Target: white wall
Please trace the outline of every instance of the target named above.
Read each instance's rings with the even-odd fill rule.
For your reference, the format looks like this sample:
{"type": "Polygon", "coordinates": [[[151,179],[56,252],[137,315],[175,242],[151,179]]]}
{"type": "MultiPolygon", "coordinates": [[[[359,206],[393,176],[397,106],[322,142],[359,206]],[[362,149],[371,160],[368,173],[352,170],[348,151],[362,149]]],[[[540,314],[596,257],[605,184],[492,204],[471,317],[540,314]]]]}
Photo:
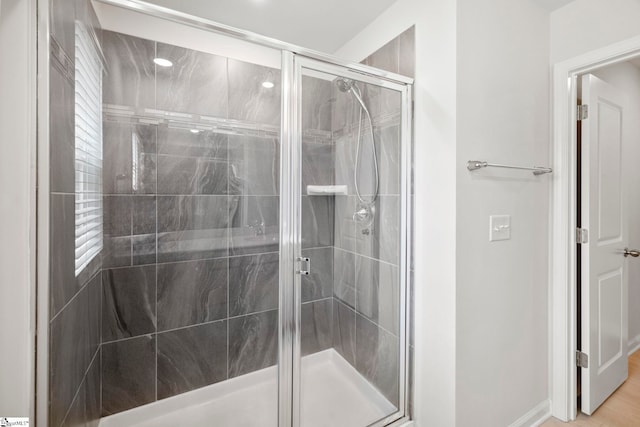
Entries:
{"type": "Polygon", "coordinates": [[[457,186],[457,291],[456,398],[458,426],[490,427],[510,425],[537,406],[543,413],[548,399],[548,218],[551,175],[535,177],[531,172],[490,169],[470,173],[466,168],[466,160],[483,160],[516,165],[549,165],[549,13],[535,1],[492,0],[488,1],[458,0],[458,19],[457,186]],[[489,242],[489,217],[493,214],[511,215],[511,241],[489,242]]]}
{"type": "MultiPolygon", "coordinates": [[[[623,124],[623,140],[624,168],[625,196],[629,221],[629,248],[640,248],[640,168],[638,168],[638,159],[640,159],[640,69],[629,63],[621,63],[601,69],[592,73],[601,79],[622,90],[627,96],[627,102],[623,124]]],[[[640,261],[631,258],[629,262],[629,307],[628,311],[629,323],[629,350],[635,350],[640,344],[640,261]]]]}
{"type": "Polygon", "coordinates": [[[551,15],[551,64],[553,64],[640,34],[640,2],[636,0],[576,0],[566,6],[555,11],[551,15]]]}
{"type": "Polygon", "coordinates": [[[35,125],[34,119],[35,103],[35,1],[3,0],[0,4],[0,92],[0,178],[0,192],[2,199],[0,206],[0,297],[2,304],[0,311],[0,377],[2,384],[0,388],[0,416],[29,416],[33,391],[33,373],[34,349],[32,316],[34,307],[33,276],[33,220],[30,209],[34,207],[35,187],[34,173],[35,125]]]}
{"type": "Polygon", "coordinates": [[[409,27],[415,25],[416,42],[415,127],[415,178],[416,186],[415,303],[416,307],[415,330],[416,357],[415,372],[415,416],[420,427],[434,426],[445,427],[455,425],[455,298],[456,286],[455,267],[456,205],[455,201],[456,87],[456,2],[444,0],[398,0],[394,5],[338,51],[337,55],[352,61],[360,61],[409,27]]]}

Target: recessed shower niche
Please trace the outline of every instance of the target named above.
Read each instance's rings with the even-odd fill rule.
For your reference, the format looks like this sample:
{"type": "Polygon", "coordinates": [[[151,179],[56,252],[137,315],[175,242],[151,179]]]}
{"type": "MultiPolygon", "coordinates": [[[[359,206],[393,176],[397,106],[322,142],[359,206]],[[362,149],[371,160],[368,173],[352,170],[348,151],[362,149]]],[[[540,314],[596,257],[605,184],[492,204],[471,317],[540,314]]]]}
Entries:
{"type": "Polygon", "coordinates": [[[51,426],[86,424],[109,426],[174,426],[189,420],[189,425],[253,426],[384,426],[408,419],[410,338],[409,329],[411,122],[411,79],[399,75],[401,59],[413,54],[411,28],[366,60],[366,65],[348,64],[311,52],[295,51],[257,39],[251,44],[210,24],[135,1],[108,1],[92,3],[81,1],[65,5],[76,19],[71,21],[52,14],[51,107],[50,365],[48,419],[51,426]],[[373,68],[377,62],[394,64],[387,72],[373,68]]]}

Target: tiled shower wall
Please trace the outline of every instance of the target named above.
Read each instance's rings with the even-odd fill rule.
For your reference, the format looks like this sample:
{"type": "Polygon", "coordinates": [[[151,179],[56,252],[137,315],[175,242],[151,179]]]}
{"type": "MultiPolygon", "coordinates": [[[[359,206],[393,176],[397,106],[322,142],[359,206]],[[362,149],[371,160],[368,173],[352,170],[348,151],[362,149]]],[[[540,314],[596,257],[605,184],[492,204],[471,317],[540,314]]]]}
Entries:
{"type": "MultiPolygon", "coordinates": [[[[335,147],[335,183],[348,185],[349,196],[335,196],[334,324],[334,348],[393,403],[398,404],[399,331],[400,303],[399,295],[400,157],[400,117],[401,99],[399,94],[385,89],[359,83],[365,102],[373,117],[375,141],[378,154],[380,189],[374,206],[375,216],[372,225],[354,222],[353,215],[359,202],[355,191],[354,178],[359,112],[360,108],[352,95],[333,88],[333,95],[336,100],[333,111],[333,135],[335,147]]],[[[392,72],[409,76],[414,76],[414,31],[413,26],[364,60],[366,64],[392,72]]],[[[370,147],[370,133],[367,120],[362,120],[363,139],[359,178],[359,186],[364,200],[371,200],[374,186],[373,156],[370,147]]],[[[410,345],[412,349],[413,344],[411,331],[410,345]]]]}
{"type": "Polygon", "coordinates": [[[53,0],[50,5],[52,13],[50,17],[51,27],[50,49],[51,55],[50,80],[50,244],[50,262],[49,275],[50,297],[49,356],[49,426],[96,426],[100,416],[100,317],[101,261],[98,255],[77,277],[75,273],[75,130],[75,26],[79,23],[86,26],[99,40],[99,25],[89,0],[53,0]]]}
{"type": "MultiPolygon", "coordinates": [[[[102,305],[102,415],[108,415],[274,365],[277,361],[278,281],[280,70],[106,31],[102,35],[107,67],[102,95],[105,105],[104,140],[104,166],[105,246],[102,305]],[[172,60],[174,67],[162,68],[151,62],[156,56],[172,60]],[[267,78],[276,84],[271,90],[261,86],[267,78]]],[[[331,347],[333,211],[333,198],[304,198],[305,222],[304,249],[320,268],[303,283],[304,307],[303,353],[311,353],[331,347]]],[[[307,181],[333,175],[329,108],[330,82],[306,78],[304,86],[318,95],[308,106],[310,127],[305,143],[310,164],[307,181]]]]}

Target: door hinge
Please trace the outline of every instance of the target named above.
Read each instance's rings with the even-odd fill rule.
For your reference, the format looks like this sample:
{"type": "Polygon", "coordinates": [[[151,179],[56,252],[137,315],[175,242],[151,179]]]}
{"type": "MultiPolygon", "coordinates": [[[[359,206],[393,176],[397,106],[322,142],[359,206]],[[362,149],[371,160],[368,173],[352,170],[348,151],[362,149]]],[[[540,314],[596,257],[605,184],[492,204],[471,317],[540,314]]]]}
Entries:
{"type": "Polygon", "coordinates": [[[584,244],[588,243],[588,229],[578,228],[576,230],[576,243],[579,244],[584,244]]]}
{"type": "Polygon", "coordinates": [[[576,363],[577,367],[586,368],[588,368],[588,355],[578,350],[576,352],[576,363]]]}
{"type": "Polygon", "coordinates": [[[589,107],[586,103],[582,105],[578,105],[577,108],[577,120],[579,121],[588,119],[589,111],[589,107]]]}

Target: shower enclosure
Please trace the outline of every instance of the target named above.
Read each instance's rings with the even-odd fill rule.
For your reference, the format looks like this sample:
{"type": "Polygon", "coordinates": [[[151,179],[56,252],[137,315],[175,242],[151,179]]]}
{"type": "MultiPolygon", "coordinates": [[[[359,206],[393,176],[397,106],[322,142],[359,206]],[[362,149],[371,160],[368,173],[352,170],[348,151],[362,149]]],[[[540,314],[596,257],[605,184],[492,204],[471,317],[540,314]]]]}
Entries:
{"type": "Polygon", "coordinates": [[[44,425],[161,426],[188,425],[245,426],[398,426],[409,419],[409,334],[411,135],[411,78],[363,65],[343,63],[335,58],[137,1],[111,0],[88,1],[40,2],[51,7],[48,142],[48,285],[39,289],[47,302],[39,306],[47,334],[39,334],[46,373],[39,375],[38,386],[48,397],[48,404],[39,403],[38,417],[44,425]]]}

